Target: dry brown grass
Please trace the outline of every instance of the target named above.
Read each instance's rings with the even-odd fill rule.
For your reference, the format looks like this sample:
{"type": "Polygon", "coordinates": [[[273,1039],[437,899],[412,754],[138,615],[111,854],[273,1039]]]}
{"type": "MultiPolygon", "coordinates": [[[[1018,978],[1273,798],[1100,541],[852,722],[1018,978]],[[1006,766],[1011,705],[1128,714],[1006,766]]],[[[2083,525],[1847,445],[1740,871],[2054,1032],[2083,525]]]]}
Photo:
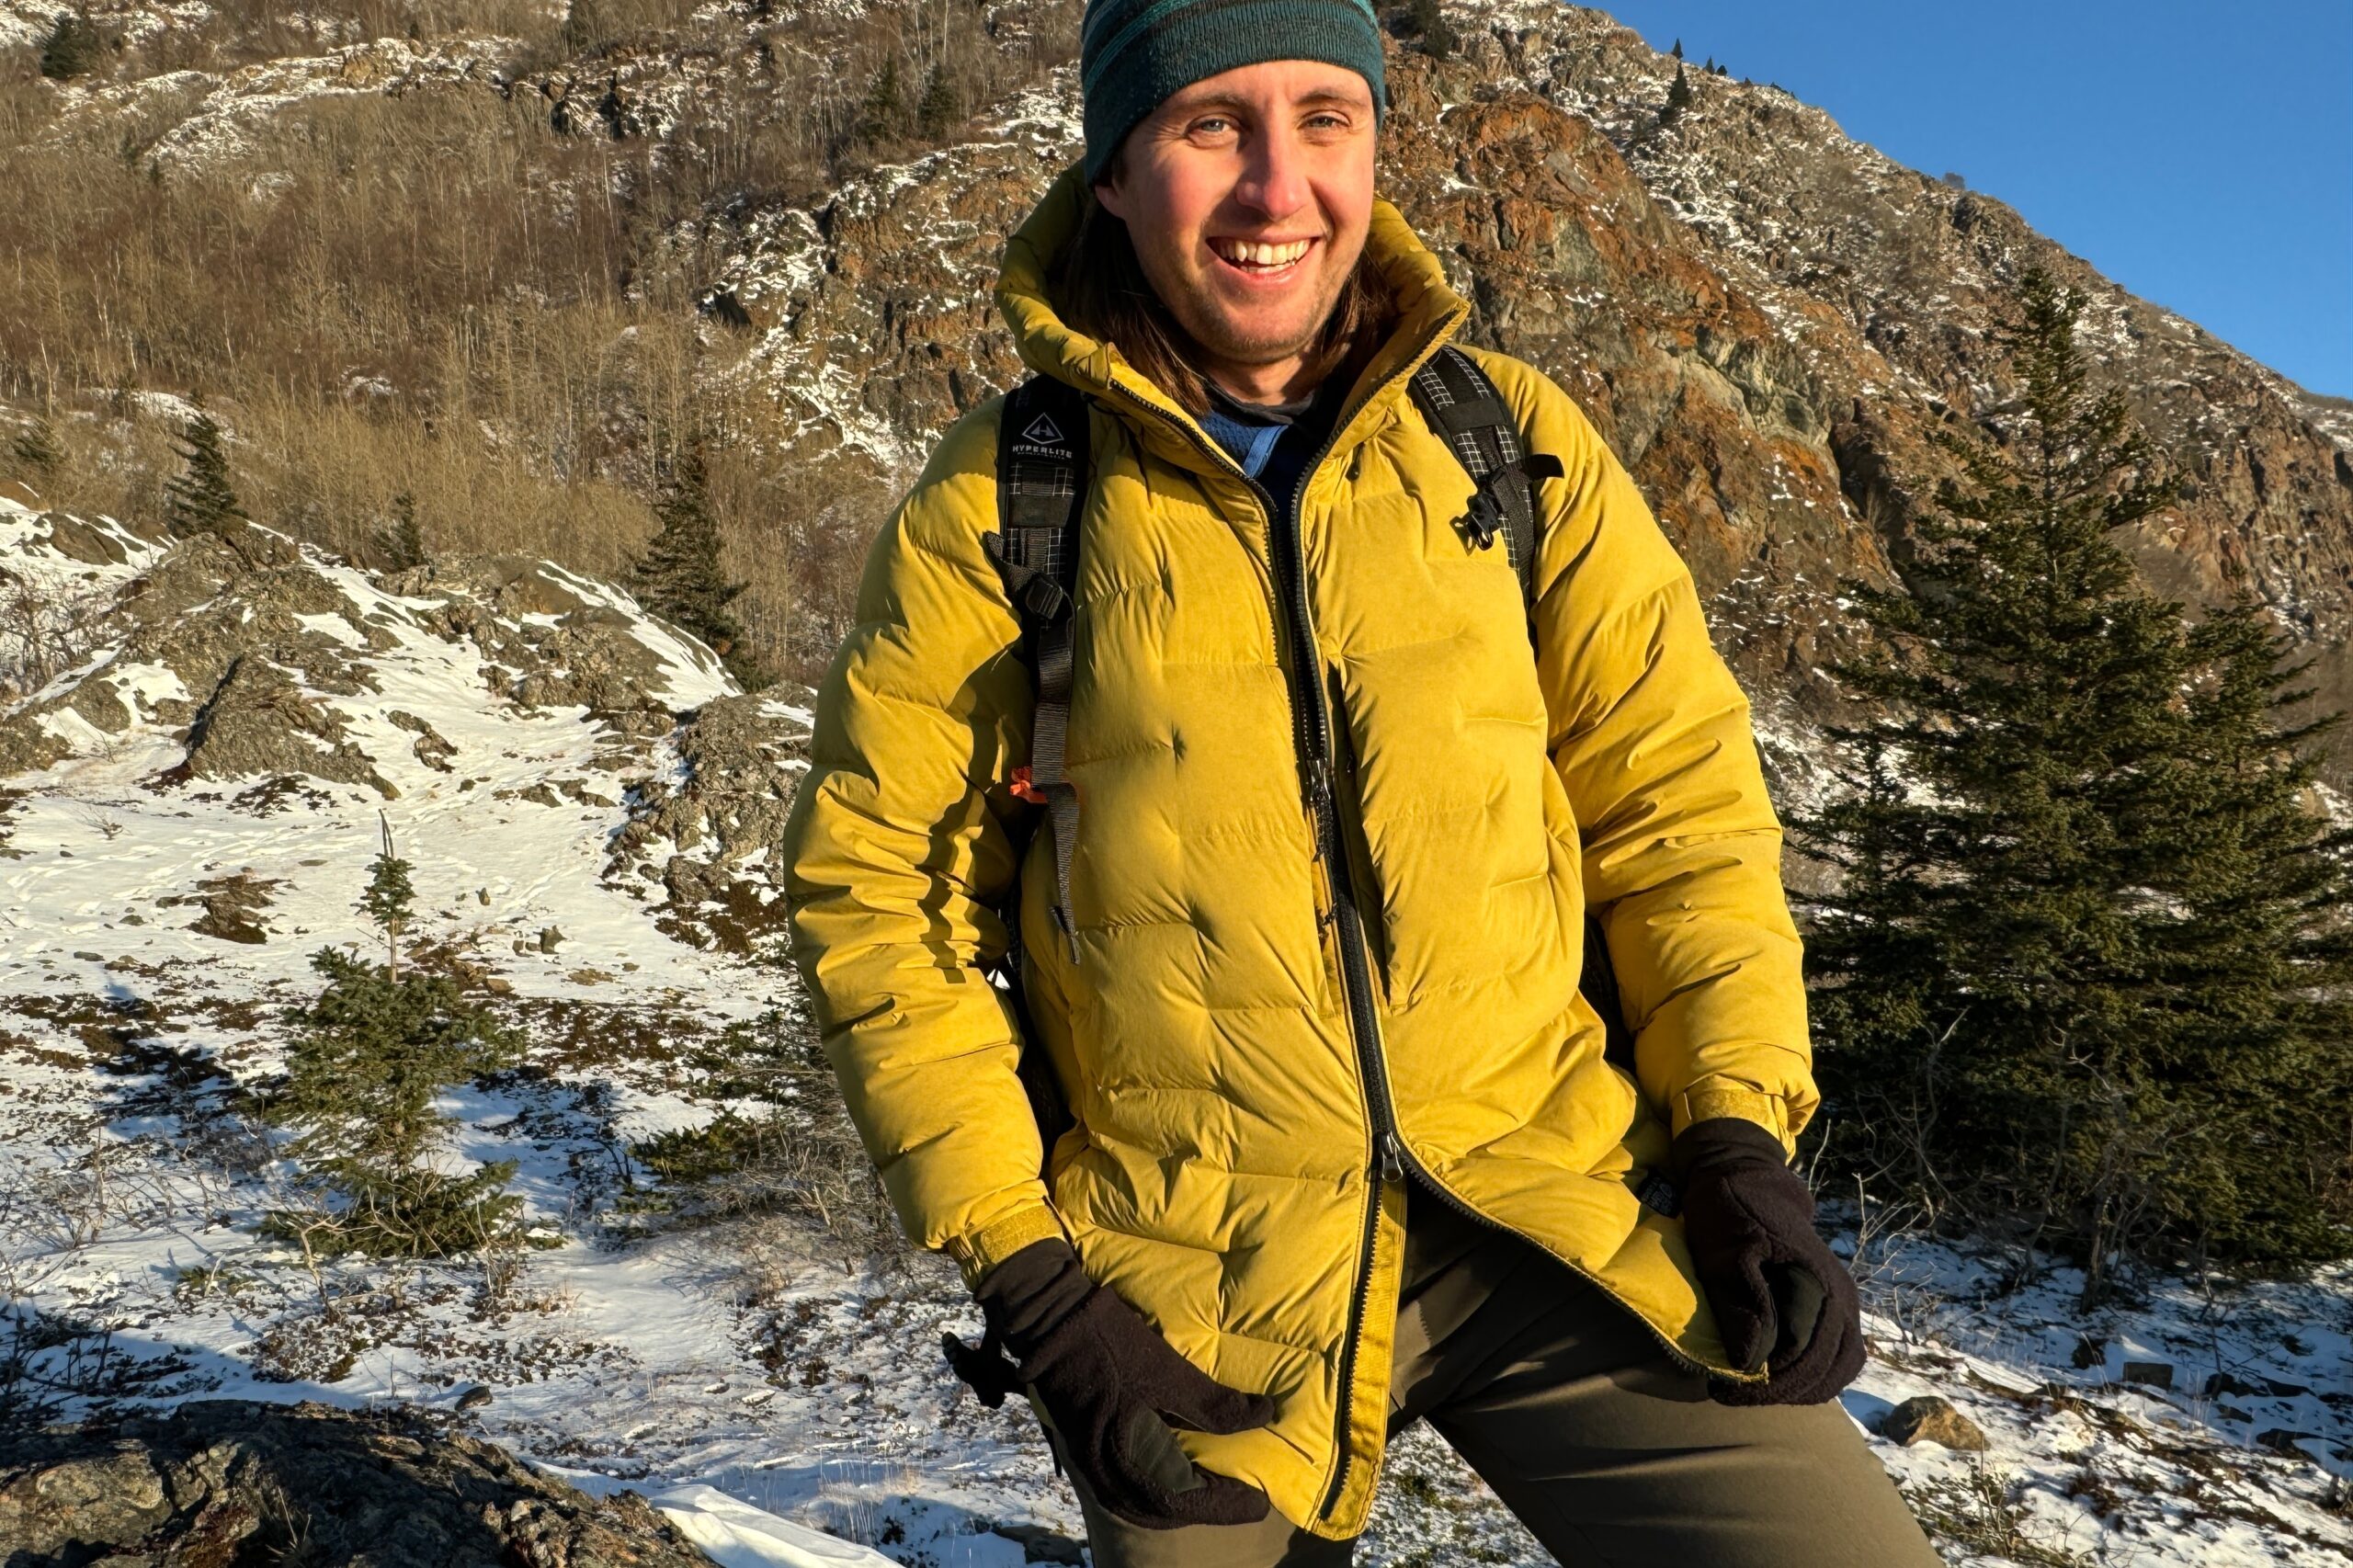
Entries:
{"type": "Polygon", "coordinates": [[[208,88],[152,83],[129,108],[66,117],[28,50],[0,60],[0,131],[17,199],[0,206],[0,400],[49,419],[65,460],[40,487],[56,504],[141,522],[157,518],[181,432],[131,394],[162,391],[202,401],[229,430],[233,483],[255,519],[365,561],[396,493],[409,491],[434,551],[529,551],[597,574],[620,569],[650,533],[654,464],[690,430],[711,437],[711,489],[735,572],[752,585],[739,607],[758,653],[783,674],[813,676],[843,628],[866,542],[893,498],[887,483],[797,462],[765,399],[723,400],[705,372],[739,357],[743,344],[696,303],[719,258],[675,238],[689,231],[723,244],[727,225],[681,222],[733,207],[818,199],[850,166],[910,146],[855,144],[848,132],[872,72],[894,53],[909,110],[929,61],[946,59],[963,104],[976,107],[1033,80],[1071,52],[1077,0],[1045,0],[1003,48],[980,37],[975,13],[923,6],[745,37],[732,20],[706,38],[680,37],[691,0],[594,0],[566,19],[528,0],[339,0],[297,18],[268,0],[218,0],[212,18],[114,54],[99,76],[122,83],[167,66],[221,72],[245,61],[315,54],[371,37],[500,33],[512,39],[504,97],[485,81],[301,99],[244,127],[248,143],[238,154],[190,160],[173,138],[208,88]],[[597,121],[557,131],[540,79],[600,85],[610,64],[652,48],[694,51],[700,74],[688,118],[661,141],[611,138],[597,121]]]}

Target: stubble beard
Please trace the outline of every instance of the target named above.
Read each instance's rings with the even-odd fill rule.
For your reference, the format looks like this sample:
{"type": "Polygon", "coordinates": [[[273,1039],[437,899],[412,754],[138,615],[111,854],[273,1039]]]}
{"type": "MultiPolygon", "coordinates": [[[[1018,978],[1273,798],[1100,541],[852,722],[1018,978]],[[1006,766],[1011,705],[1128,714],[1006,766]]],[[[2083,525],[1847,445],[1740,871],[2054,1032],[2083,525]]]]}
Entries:
{"type": "Polygon", "coordinates": [[[1189,278],[1178,271],[1169,281],[1175,287],[1161,287],[1165,302],[1172,292],[1181,296],[1170,308],[1173,316],[1208,359],[1220,364],[1252,367],[1272,364],[1310,353],[1336,306],[1345,277],[1319,275],[1313,281],[1315,305],[1306,314],[1304,324],[1273,335],[1237,329],[1205,282],[1197,287],[1189,278]]]}

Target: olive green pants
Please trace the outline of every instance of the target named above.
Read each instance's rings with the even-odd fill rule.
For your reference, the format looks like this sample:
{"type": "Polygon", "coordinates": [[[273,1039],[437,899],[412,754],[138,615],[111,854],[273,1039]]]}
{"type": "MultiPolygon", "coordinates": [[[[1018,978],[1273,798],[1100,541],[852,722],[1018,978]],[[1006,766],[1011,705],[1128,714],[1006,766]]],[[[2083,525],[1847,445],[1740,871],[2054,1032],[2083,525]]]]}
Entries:
{"type": "MultiPolygon", "coordinates": [[[[1391,1395],[1390,1435],[1426,1418],[1565,1568],[1939,1568],[1939,1561],[1888,1476],[1838,1403],[1733,1408],[1708,1400],[1704,1377],[1676,1363],[1633,1314],[1529,1243],[1463,1215],[1417,1185],[1411,1191],[1391,1395]]],[[[1350,1562],[1354,1543],[1314,1538],[1274,1513],[1259,1525],[1141,1529],[1104,1514],[1079,1476],[1066,1468],[1086,1519],[1095,1568],[1302,1568],[1350,1562]]]]}

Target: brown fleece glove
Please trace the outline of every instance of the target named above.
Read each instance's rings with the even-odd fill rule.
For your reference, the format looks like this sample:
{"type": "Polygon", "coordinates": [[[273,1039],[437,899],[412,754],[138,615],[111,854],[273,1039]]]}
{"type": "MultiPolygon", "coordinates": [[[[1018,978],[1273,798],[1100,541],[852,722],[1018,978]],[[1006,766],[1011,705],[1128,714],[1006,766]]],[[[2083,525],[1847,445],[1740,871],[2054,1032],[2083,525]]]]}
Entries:
{"type": "Polygon", "coordinates": [[[1711,1381],[1711,1397],[1725,1404],[1817,1403],[1831,1399],[1860,1371],[1864,1359],[1859,1298],[1851,1275],[1813,1228],[1814,1199],[1771,1132],[1740,1118],[1716,1118],[1694,1123],[1675,1140],[1672,1157],[1682,1176],[1681,1210],[1688,1246],[1733,1361],[1745,1370],[1769,1372],[1763,1385],[1711,1381]]]}
{"type": "Polygon", "coordinates": [[[1275,1403],[1266,1395],[1243,1392],[1211,1380],[1169,1345],[1153,1325],[1111,1290],[1086,1278],[1074,1250],[1057,1237],[1027,1245],[988,1271],[975,1292],[993,1338],[1003,1345],[1048,1415],[1069,1464],[1083,1474],[1100,1505],[1119,1518],[1145,1528],[1258,1522],[1270,1509],[1266,1493],[1235,1478],[1199,1469],[1179,1445],[1166,1422],[1206,1433],[1233,1433],[1263,1426],[1274,1416],[1275,1403]]]}

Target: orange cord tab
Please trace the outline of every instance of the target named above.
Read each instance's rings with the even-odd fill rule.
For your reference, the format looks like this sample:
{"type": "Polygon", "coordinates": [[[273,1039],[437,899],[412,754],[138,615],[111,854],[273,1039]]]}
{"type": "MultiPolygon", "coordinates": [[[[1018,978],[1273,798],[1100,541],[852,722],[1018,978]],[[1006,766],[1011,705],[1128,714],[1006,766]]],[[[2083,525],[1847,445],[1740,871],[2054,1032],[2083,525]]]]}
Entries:
{"type": "Polygon", "coordinates": [[[1034,787],[1030,765],[1017,766],[1013,771],[1010,779],[1011,792],[1017,798],[1035,803],[1047,804],[1047,797],[1034,787]]]}

